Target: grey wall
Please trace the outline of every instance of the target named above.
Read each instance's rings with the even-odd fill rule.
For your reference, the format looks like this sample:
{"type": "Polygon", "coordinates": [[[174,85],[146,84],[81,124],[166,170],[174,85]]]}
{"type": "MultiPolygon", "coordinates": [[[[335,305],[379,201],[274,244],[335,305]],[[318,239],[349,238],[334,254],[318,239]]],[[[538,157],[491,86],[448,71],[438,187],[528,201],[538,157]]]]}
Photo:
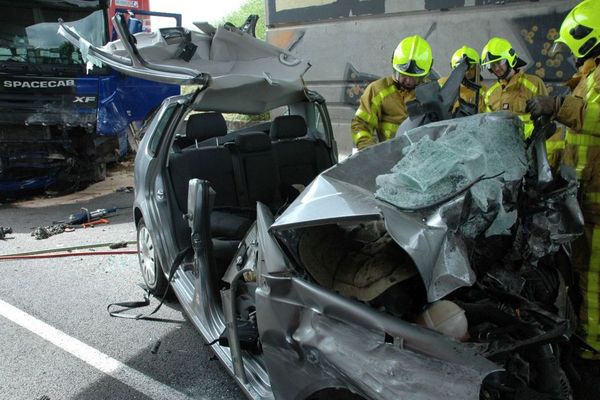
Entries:
{"type": "MultiPolygon", "coordinates": [[[[490,3],[490,0],[468,0],[441,2],[436,0],[384,1],[378,0],[348,1],[362,6],[364,13],[357,16],[352,8],[347,15],[347,3],[332,1],[324,5],[310,5],[324,2],[311,0],[296,2],[281,0],[267,0],[269,14],[267,23],[271,25],[266,35],[270,42],[285,48],[292,46],[292,52],[311,62],[312,67],[305,75],[307,85],[322,94],[328,101],[341,156],[351,153],[352,145],[349,126],[359,97],[368,82],[378,77],[391,73],[391,56],[399,41],[406,36],[417,34],[427,38],[433,49],[435,73],[444,76],[450,72],[449,60],[454,51],[463,45],[471,46],[480,51],[491,36],[501,36],[511,41],[521,57],[528,62],[527,72],[536,74],[552,85],[569,78],[575,70],[572,64],[562,56],[549,58],[545,51],[551,44],[565,15],[579,1],[573,0],[549,0],[534,2],[518,0],[504,4],[480,5],[490,3]],[[425,6],[439,6],[439,2],[456,6],[445,11],[435,10],[424,10],[425,6]],[[336,5],[346,4],[335,18],[331,8],[336,5]],[[327,11],[322,20],[314,21],[320,7],[327,11]],[[272,18],[278,4],[278,18],[272,18]]],[[[492,78],[485,70],[484,78],[492,78]]]]}

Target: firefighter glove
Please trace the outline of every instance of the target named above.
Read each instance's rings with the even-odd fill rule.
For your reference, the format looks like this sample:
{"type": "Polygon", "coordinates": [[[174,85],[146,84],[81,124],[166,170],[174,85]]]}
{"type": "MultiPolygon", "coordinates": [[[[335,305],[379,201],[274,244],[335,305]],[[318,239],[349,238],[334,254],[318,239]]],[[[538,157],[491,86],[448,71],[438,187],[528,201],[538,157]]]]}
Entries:
{"type": "Polygon", "coordinates": [[[545,116],[554,117],[558,112],[562,103],[562,97],[546,96],[537,96],[527,101],[527,106],[526,111],[530,112],[532,120],[540,116],[545,116]]]}

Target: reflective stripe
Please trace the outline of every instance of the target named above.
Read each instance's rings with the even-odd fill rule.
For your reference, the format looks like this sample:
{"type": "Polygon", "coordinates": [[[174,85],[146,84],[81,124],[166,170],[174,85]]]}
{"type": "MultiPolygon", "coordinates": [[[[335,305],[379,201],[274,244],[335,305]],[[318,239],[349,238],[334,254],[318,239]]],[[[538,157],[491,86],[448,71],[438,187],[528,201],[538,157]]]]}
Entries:
{"type": "Polygon", "coordinates": [[[356,144],[358,143],[360,139],[365,138],[365,137],[372,138],[372,134],[370,132],[363,130],[362,130],[352,134],[354,144],[356,144]]]}
{"type": "Polygon", "coordinates": [[[492,111],[488,104],[489,104],[489,98],[494,91],[500,86],[500,82],[496,82],[487,90],[485,94],[484,101],[486,106],[486,110],[487,112],[491,112],[492,111]]]}
{"type": "Polygon", "coordinates": [[[379,109],[385,97],[397,91],[396,85],[392,85],[382,90],[376,95],[373,97],[371,105],[371,115],[375,117],[379,114],[379,109]]]}
{"type": "Polygon", "coordinates": [[[360,107],[356,110],[355,116],[357,117],[368,123],[372,128],[375,128],[377,124],[377,119],[374,115],[370,114],[365,111],[360,107]]]}
{"type": "Polygon", "coordinates": [[[574,133],[568,130],[566,134],[566,142],[569,144],[581,146],[600,146],[600,137],[596,136],[578,133],[574,133]]]}
{"type": "Polygon", "coordinates": [[[586,101],[588,102],[592,102],[596,103],[600,102],[600,93],[596,91],[594,85],[595,81],[594,77],[594,73],[593,72],[588,75],[588,76],[586,80],[586,87],[587,91],[586,96],[586,101]]]}
{"type": "Polygon", "coordinates": [[[546,148],[548,153],[553,152],[564,149],[565,147],[565,141],[563,140],[548,140],[544,143],[546,144],[546,148]]]}
{"type": "Polygon", "coordinates": [[[600,192],[586,192],[585,194],[585,198],[586,202],[591,203],[600,203],[600,192]]]}
{"type": "Polygon", "coordinates": [[[520,83],[526,88],[533,93],[534,96],[537,95],[538,91],[538,87],[530,81],[523,75],[522,75],[519,80],[519,84],[520,83]]]}
{"type": "Polygon", "coordinates": [[[588,146],[578,146],[577,149],[577,153],[576,174],[578,179],[581,178],[583,170],[587,164],[587,160],[588,146]]]}
{"type": "Polygon", "coordinates": [[[524,124],[524,138],[527,139],[532,135],[534,129],[534,125],[530,118],[530,114],[520,114],[522,115],[518,115],[518,116],[524,124]]]}
{"type": "Polygon", "coordinates": [[[600,146],[600,137],[579,133],[580,134],[574,133],[568,130],[566,134],[566,143],[568,144],[577,146],[577,162],[575,167],[578,178],[581,178],[582,172],[586,166],[588,158],[588,152],[589,146],[600,146]]]}
{"type": "Polygon", "coordinates": [[[586,109],[583,116],[582,127],[582,131],[586,133],[593,133],[600,134],[600,93],[595,88],[595,83],[594,72],[590,73],[586,79],[586,109]]]}
{"type": "Polygon", "coordinates": [[[585,302],[585,306],[587,313],[587,317],[586,326],[587,324],[586,341],[592,343],[597,343],[600,332],[600,322],[598,318],[599,314],[599,295],[600,255],[600,227],[594,227],[591,240],[591,251],[587,275],[587,288],[585,302]]]}
{"type": "Polygon", "coordinates": [[[394,137],[396,133],[396,131],[394,130],[382,130],[381,133],[385,139],[386,140],[388,140],[394,137]]]}
{"type": "MultiPolygon", "coordinates": [[[[600,272],[600,226],[595,225],[593,230],[591,244],[591,253],[589,267],[589,271],[600,272]]],[[[598,290],[596,290],[595,293],[598,294],[598,290]]],[[[598,288],[596,285],[596,289],[598,288]]]]}
{"type": "Polygon", "coordinates": [[[600,104],[592,101],[588,101],[586,105],[586,109],[583,116],[582,131],[590,133],[600,133],[600,104]]]}
{"type": "Polygon", "coordinates": [[[382,122],[380,125],[380,130],[383,135],[386,139],[386,140],[395,137],[399,124],[387,122],[382,122]]]}
{"type": "MultiPolygon", "coordinates": [[[[599,359],[597,355],[590,351],[585,351],[580,354],[581,357],[585,359],[595,360],[599,359]]],[[[586,340],[587,344],[598,350],[600,350],[600,341],[590,340],[586,340]]]]}

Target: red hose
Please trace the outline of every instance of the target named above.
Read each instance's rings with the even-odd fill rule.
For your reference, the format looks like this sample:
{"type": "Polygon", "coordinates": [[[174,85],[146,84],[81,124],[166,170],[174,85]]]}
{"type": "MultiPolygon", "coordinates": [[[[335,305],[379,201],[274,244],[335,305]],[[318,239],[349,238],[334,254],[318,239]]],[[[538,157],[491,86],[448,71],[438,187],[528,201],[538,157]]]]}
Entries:
{"type": "Polygon", "coordinates": [[[122,250],[118,251],[100,251],[78,252],[65,253],[45,254],[28,255],[14,256],[0,256],[0,260],[6,260],[29,259],[34,259],[55,258],[77,256],[104,255],[113,255],[132,254],[136,254],[139,252],[136,250],[122,250]]]}

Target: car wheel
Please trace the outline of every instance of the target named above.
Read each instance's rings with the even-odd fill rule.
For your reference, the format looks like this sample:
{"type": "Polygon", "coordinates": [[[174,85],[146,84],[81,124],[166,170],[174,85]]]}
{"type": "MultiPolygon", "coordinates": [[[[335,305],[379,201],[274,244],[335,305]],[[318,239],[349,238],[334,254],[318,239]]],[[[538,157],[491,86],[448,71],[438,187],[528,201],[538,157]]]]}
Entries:
{"type": "Polygon", "coordinates": [[[156,254],[156,251],[150,232],[146,226],[144,220],[142,219],[138,222],[137,229],[137,243],[138,255],[142,276],[147,287],[152,294],[158,295],[162,295],[167,287],[168,283],[156,254]]]}

